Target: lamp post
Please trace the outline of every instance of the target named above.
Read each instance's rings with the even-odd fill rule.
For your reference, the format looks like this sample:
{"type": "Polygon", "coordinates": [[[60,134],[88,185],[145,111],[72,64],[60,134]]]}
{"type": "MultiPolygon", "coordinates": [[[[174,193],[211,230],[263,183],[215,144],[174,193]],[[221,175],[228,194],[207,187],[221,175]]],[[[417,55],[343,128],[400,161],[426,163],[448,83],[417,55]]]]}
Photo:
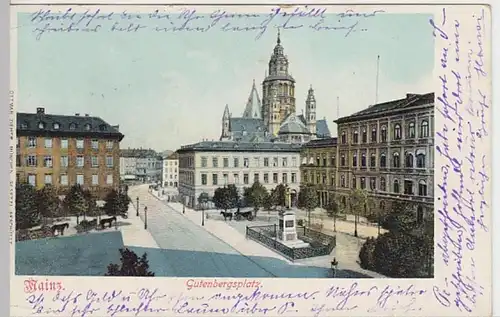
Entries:
{"type": "Polygon", "coordinates": [[[139,216],[139,197],[136,198],[137,205],[136,212],[136,216],[139,216]]]}
{"type": "Polygon", "coordinates": [[[182,201],[183,209],[182,211],[184,215],[185,213],[185,196],[181,196],[182,197],[182,201]]]}
{"type": "Polygon", "coordinates": [[[145,206],[144,209],[145,216],[144,229],[147,229],[147,206],[145,206]]]}
{"type": "Polygon", "coordinates": [[[202,205],[202,220],[201,225],[204,226],[205,222],[205,204],[206,204],[204,200],[201,205],[202,205]]]}

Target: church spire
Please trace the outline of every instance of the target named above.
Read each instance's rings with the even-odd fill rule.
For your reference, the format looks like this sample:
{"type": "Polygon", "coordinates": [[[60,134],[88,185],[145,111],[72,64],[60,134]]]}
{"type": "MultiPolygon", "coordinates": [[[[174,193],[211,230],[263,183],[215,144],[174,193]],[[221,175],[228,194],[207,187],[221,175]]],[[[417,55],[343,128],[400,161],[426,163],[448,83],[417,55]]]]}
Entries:
{"type": "Polygon", "coordinates": [[[260,119],[262,118],[261,111],[261,103],[256,86],[255,82],[254,78],[250,94],[248,98],[246,106],[243,114],[243,118],[249,118],[260,119]]]}
{"type": "Polygon", "coordinates": [[[280,45],[281,44],[280,33],[280,29],[278,29],[277,38],[277,44],[280,45]]]}
{"type": "Polygon", "coordinates": [[[288,76],[288,60],[284,53],[284,49],[281,43],[281,38],[280,29],[278,29],[277,40],[276,44],[274,48],[273,53],[269,62],[269,76],[288,76]]]}

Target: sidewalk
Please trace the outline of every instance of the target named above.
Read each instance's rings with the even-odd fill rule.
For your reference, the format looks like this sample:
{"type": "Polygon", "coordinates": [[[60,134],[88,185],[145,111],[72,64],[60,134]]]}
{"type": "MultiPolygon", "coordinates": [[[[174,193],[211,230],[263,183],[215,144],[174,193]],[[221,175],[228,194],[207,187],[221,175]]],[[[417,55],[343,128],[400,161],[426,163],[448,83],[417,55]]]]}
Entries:
{"type": "Polygon", "coordinates": [[[136,210],[133,204],[131,203],[128,210],[128,218],[122,221],[128,223],[119,227],[122,234],[123,242],[125,246],[130,246],[150,248],[160,248],[156,242],[152,236],[148,231],[144,229],[144,223],[140,217],[136,216],[136,210]]]}

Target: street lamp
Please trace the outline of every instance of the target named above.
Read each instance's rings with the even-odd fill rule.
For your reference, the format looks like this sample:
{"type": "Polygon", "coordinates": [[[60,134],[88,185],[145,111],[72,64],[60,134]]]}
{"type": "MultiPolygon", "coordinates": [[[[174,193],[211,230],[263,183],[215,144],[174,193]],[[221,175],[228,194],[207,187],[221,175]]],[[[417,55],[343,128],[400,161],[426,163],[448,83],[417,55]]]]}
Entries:
{"type": "Polygon", "coordinates": [[[136,212],[136,216],[139,216],[139,197],[136,198],[137,205],[136,212]]]}
{"type": "Polygon", "coordinates": [[[181,196],[182,198],[183,211],[182,211],[184,215],[185,213],[185,196],[181,196]]]}
{"type": "Polygon", "coordinates": [[[144,209],[145,216],[144,229],[147,229],[147,206],[145,206],[144,209]]]}
{"type": "Polygon", "coordinates": [[[201,225],[204,226],[205,222],[205,202],[202,202],[202,220],[201,225]]]}

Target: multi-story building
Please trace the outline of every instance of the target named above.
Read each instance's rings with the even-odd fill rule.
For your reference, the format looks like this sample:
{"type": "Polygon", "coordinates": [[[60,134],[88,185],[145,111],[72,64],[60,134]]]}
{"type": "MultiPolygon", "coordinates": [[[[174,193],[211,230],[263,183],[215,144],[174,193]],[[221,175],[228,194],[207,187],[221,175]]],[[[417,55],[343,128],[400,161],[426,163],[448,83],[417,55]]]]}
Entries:
{"type": "Polygon", "coordinates": [[[326,139],[321,139],[313,140],[304,145],[301,152],[301,164],[300,168],[302,185],[314,185],[317,191],[319,204],[320,207],[326,207],[328,203],[334,199],[336,190],[337,156],[337,138],[330,138],[326,139]]]}
{"type": "Polygon", "coordinates": [[[120,178],[123,180],[134,180],[138,177],[136,175],[137,169],[137,158],[133,157],[128,157],[120,156],[120,178]]]}
{"type": "Polygon", "coordinates": [[[126,179],[136,179],[143,182],[157,182],[161,180],[162,160],[158,153],[151,149],[134,149],[128,148],[121,151],[120,157],[122,161],[127,164],[123,171],[122,177],[126,179]]]}
{"type": "Polygon", "coordinates": [[[404,98],[374,105],[353,115],[341,118],[335,121],[338,127],[337,166],[337,191],[341,198],[342,203],[349,207],[347,202],[350,188],[357,188],[366,189],[377,205],[369,206],[383,210],[390,208],[387,204],[394,200],[415,202],[417,206],[416,214],[417,220],[422,220],[428,212],[433,212],[434,166],[434,93],[426,94],[409,94],[404,98]]]}
{"type": "Polygon", "coordinates": [[[163,187],[170,188],[174,188],[174,189],[178,188],[178,174],[179,163],[178,154],[179,153],[175,152],[163,158],[162,177],[162,183],[163,187]]]}
{"type": "Polygon", "coordinates": [[[204,191],[212,197],[216,188],[233,183],[239,188],[241,193],[244,187],[249,187],[257,180],[269,190],[280,184],[288,185],[291,191],[293,201],[296,197],[300,183],[300,144],[264,142],[260,143],[221,141],[203,141],[198,143],[181,147],[178,151],[179,157],[179,194],[188,206],[196,206],[199,195],[204,191]]]}
{"type": "Polygon", "coordinates": [[[119,130],[119,126],[112,126],[100,118],[87,115],[76,114],[72,116],[46,114],[44,108],[37,108],[36,113],[17,113],[17,145],[16,174],[18,182],[28,183],[40,189],[47,184],[54,185],[62,195],[72,184],[79,184],[90,190],[97,196],[101,198],[111,189],[118,189],[120,184],[119,145],[124,136],[119,130]]]}

